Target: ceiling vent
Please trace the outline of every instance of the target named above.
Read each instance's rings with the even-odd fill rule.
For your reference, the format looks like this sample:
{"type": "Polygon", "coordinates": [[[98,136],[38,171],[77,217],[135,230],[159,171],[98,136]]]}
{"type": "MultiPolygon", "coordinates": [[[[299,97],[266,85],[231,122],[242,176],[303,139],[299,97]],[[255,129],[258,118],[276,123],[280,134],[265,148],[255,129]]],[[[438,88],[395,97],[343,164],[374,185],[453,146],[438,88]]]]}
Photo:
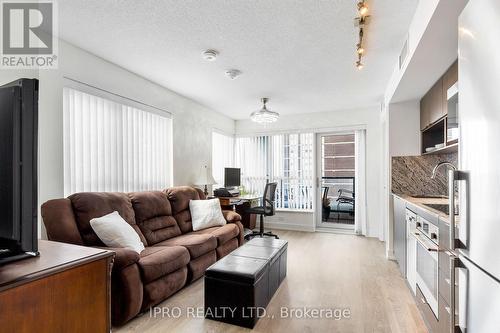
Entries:
{"type": "Polygon", "coordinates": [[[216,50],[210,49],[208,50],[207,50],[202,53],[203,59],[205,59],[207,61],[215,61],[218,55],[218,52],[216,50]]]}
{"type": "Polygon", "coordinates": [[[230,69],[225,71],[225,75],[232,80],[234,80],[243,73],[240,70],[236,69],[230,69]]]}

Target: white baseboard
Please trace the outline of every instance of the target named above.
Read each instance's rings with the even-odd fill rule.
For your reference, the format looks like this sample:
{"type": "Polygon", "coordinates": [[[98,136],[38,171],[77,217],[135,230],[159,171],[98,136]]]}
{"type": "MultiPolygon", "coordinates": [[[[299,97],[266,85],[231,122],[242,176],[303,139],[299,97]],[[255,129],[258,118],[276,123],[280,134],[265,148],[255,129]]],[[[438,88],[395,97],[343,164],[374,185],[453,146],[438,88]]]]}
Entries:
{"type": "Polygon", "coordinates": [[[386,257],[389,261],[390,260],[396,261],[396,258],[393,251],[386,251],[386,257]]]}
{"type": "Polygon", "coordinates": [[[266,222],[265,225],[266,229],[288,230],[293,231],[295,231],[314,232],[314,226],[302,225],[286,223],[280,223],[266,222]]]}
{"type": "Polygon", "coordinates": [[[332,233],[337,234],[356,235],[356,234],[353,229],[334,228],[317,227],[316,230],[316,232],[332,233]]]}

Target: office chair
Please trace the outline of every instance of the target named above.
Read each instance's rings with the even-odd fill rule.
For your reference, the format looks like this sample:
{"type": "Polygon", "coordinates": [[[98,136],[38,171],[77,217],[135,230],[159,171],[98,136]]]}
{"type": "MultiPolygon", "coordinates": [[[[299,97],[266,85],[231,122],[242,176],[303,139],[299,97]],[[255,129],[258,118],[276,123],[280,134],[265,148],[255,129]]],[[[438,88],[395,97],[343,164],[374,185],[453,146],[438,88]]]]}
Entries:
{"type": "Polygon", "coordinates": [[[249,239],[256,236],[264,237],[265,236],[276,237],[274,238],[279,239],[279,237],[271,232],[264,232],[264,216],[271,216],[275,215],[274,203],[275,199],[275,194],[277,186],[276,182],[272,183],[267,183],[265,187],[264,193],[261,206],[254,207],[247,209],[247,213],[260,215],[260,222],[259,231],[254,231],[250,234],[245,236],[245,239],[249,239]]]}

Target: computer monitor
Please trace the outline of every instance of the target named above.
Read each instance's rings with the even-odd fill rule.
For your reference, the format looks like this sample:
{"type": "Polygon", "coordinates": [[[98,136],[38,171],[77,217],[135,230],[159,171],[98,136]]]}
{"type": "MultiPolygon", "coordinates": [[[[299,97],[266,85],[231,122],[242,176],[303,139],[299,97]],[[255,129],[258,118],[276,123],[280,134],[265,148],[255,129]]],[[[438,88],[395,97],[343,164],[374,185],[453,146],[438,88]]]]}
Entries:
{"type": "Polygon", "coordinates": [[[225,168],[224,179],[224,186],[227,188],[240,186],[241,184],[241,169],[239,168],[225,168]]]}

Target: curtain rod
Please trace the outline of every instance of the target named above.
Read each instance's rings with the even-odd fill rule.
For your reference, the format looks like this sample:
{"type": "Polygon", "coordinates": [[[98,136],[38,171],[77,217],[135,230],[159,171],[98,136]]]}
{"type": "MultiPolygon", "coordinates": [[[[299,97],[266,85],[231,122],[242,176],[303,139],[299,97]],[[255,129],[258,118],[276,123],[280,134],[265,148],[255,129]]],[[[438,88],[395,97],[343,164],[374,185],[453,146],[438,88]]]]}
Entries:
{"type": "Polygon", "coordinates": [[[72,78],[65,76],[63,76],[63,78],[88,87],[119,97],[147,107],[150,108],[166,113],[172,116],[172,113],[166,110],[153,106],[137,100],[118,94],[98,87],[92,85],[72,78]]]}

